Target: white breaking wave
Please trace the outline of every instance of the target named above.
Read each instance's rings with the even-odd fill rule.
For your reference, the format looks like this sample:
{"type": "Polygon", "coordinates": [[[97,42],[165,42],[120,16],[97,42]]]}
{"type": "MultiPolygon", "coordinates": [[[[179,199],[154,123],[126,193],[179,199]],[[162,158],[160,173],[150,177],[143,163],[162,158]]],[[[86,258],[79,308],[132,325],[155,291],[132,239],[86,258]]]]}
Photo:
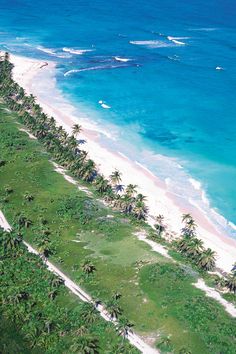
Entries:
{"type": "Polygon", "coordinates": [[[185,45],[185,43],[180,41],[174,40],[173,38],[172,42],[176,43],[174,44],[185,45]]]}
{"type": "Polygon", "coordinates": [[[228,223],[231,228],[235,230],[236,230],[236,226],[233,222],[229,221],[228,223]]]}
{"type": "MultiPolygon", "coordinates": [[[[42,46],[38,46],[35,48],[45,53],[49,54],[58,58],[70,58],[71,56],[72,55],[68,54],[61,52],[56,52],[54,49],[50,48],[46,48],[42,46]]],[[[31,46],[32,45],[26,44],[23,45],[31,46]]]]}
{"type": "Polygon", "coordinates": [[[167,47],[174,46],[171,44],[163,41],[157,40],[147,40],[143,41],[131,41],[128,43],[136,45],[145,46],[149,48],[154,48],[167,47]]]}
{"type": "Polygon", "coordinates": [[[202,28],[189,28],[189,30],[194,31],[204,31],[208,32],[209,31],[213,31],[218,30],[218,28],[208,27],[204,27],[202,28]]]}
{"type": "Polygon", "coordinates": [[[192,178],[189,178],[189,182],[191,183],[194,188],[194,189],[199,190],[201,189],[201,183],[198,181],[192,178]]]}
{"type": "Polygon", "coordinates": [[[65,77],[70,75],[74,73],[82,72],[87,71],[99,70],[112,69],[126,67],[129,65],[124,66],[126,65],[105,65],[103,66],[98,66],[83,68],[79,69],[75,69],[67,71],[64,75],[65,77]]]}
{"type": "Polygon", "coordinates": [[[54,50],[50,48],[46,48],[41,46],[37,46],[36,48],[41,51],[47,53],[47,54],[56,55],[55,51],[54,50]]]}
{"type": "Polygon", "coordinates": [[[167,36],[167,39],[171,41],[174,40],[179,40],[188,39],[191,37],[177,37],[167,36]]]}
{"type": "Polygon", "coordinates": [[[116,61],[125,62],[131,61],[131,59],[119,57],[117,56],[114,57],[114,58],[116,61]]]}
{"type": "Polygon", "coordinates": [[[83,53],[94,51],[93,49],[76,49],[64,47],[63,50],[64,52],[68,52],[72,54],[81,55],[85,54],[83,53]]]}
{"type": "Polygon", "coordinates": [[[172,42],[178,45],[185,45],[185,43],[178,40],[183,39],[187,39],[190,37],[177,37],[167,36],[167,39],[172,42]]]}
{"type": "Polygon", "coordinates": [[[136,45],[145,46],[148,48],[153,48],[170,47],[175,47],[178,45],[185,45],[185,43],[183,42],[178,41],[174,39],[170,40],[168,41],[170,42],[158,40],[153,40],[135,41],[131,41],[128,43],[136,45]]]}

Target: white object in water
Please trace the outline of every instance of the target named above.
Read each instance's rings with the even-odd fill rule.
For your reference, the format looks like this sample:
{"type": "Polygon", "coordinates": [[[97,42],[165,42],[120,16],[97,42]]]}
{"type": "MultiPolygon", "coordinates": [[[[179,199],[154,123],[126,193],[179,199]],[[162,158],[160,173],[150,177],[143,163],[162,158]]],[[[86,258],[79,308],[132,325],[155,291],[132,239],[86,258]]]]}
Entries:
{"type": "Polygon", "coordinates": [[[127,62],[131,60],[127,58],[123,58],[116,56],[114,57],[116,61],[125,62],[127,62]]]}
{"type": "Polygon", "coordinates": [[[102,103],[101,106],[105,109],[109,109],[112,108],[104,103],[102,103]]]}
{"type": "Polygon", "coordinates": [[[214,69],[219,70],[224,70],[223,67],[218,66],[214,69]]]}
{"type": "Polygon", "coordinates": [[[104,102],[106,101],[99,100],[98,102],[101,106],[102,107],[105,109],[110,109],[111,107],[104,102]]]}

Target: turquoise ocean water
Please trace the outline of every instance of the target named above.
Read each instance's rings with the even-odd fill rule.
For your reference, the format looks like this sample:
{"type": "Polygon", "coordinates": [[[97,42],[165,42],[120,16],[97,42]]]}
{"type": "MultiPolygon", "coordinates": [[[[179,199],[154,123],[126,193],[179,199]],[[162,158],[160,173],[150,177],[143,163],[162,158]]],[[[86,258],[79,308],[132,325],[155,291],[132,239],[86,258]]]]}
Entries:
{"type": "Polygon", "coordinates": [[[11,1],[0,0],[0,47],[18,54],[38,58],[55,60],[58,64],[57,75],[58,86],[74,105],[80,108],[116,137],[116,149],[143,164],[165,181],[171,191],[205,211],[228,235],[236,238],[236,131],[236,6],[234,0],[220,1],[184,0],[180,2],[172,0],[129,1],[125,0],[115,1],[98,0],[90,1],[61,0],[44,2],[40,1],[19,0],[11,1]]]}

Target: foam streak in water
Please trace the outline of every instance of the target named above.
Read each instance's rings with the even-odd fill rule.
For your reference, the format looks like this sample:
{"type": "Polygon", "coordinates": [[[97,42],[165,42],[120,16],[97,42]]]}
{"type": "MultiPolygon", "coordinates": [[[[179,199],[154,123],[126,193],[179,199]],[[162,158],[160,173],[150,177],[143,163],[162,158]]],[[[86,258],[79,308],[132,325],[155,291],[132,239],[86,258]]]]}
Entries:
{"type": "Polygon", "coordinates": [[[65,77],[70,75],[74,73],[76,73],[88,71],[98,70],[113,69],[125,67],[128,67],[128,65],[105,65],[103,66],[98,66],[83,68],[79,69],[75,69],[67,71],[64,75],[65,77]]]}

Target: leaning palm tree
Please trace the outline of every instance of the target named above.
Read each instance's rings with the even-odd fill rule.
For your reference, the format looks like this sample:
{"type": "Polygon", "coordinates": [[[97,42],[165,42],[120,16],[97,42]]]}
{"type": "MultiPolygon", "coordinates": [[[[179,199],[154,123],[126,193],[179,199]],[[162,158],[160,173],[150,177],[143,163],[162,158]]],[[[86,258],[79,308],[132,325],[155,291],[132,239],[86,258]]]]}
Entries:
{"type": "Polygon", "coordinates": [[[231,272],[229,275],[228,275],[226,279],[225,284],[228,289],[235,294],[236,294],[236,271],[231,272]]]}
{"type": "Polygon", "coordinates": [[[75,134],[75,136],[80,133],[81,133],[82,130],[82,126],[78,124],[74,124],[72,128],[72,132],[74,136],[75,134]]]}
{"type": "Polygon", "coordinates": [[[205,270],[209,271],[214,269],[215,267],[216,257],[216,253],[209,248],[205,250],[204,250],[202,254],[200,254],[198,261],[198,265],[205,270]]]}

